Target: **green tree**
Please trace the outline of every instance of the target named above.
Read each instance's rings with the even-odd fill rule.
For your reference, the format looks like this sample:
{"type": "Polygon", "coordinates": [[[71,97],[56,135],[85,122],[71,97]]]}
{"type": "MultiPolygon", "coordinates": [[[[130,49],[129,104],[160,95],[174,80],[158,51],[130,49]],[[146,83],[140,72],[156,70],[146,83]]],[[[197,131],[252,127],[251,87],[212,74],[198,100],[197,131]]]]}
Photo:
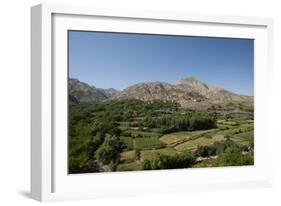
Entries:
{"type": "Polygon", "coordinates": [[[142,170],[151,170],[151,168],[152,170],[151,165],[149,160],[145,160],[143,161],[141,166],[142,170]]]}
{"type": "Polygon", "coordinates": [[[115,127],[113,128],[108,132],[113,136],[115,136],[119,137],[122,131],[117,127],[115,127]]]}
{"type": "Polygon", "coordinates": [[[140,149],[136,149],[135,152],[134,156],[135,160],[140,160],[141,154],[140,149]]]}
{"type": "Polygon", "coordinates": [[[120,139],[120,138],[113,136],[109,136],[111,137],[106,137],[104,142],[99,148],[96,152],[95,156],[98,161],[104,164],[110,164],[108,163],[113,162],[115,163],[119,161],[119,154],[123,148],[124,146],[123,142],[120,139]]]}
{"type": "Polygon", "coordinates": [[[216,148],[212,145],[208,146],[198,146],[196,152],[195,152],[197,156],[206,157],[213,156],[211,155],[216,155],[216,148]]]}
{"type": "Polygon", "coordinates": [[[186,168],[192,167],[193,163],[194,165],[196,161],[196,158],[192,153],[188,152],[184,152],[184,153],[171,156],[158,154],[153,158],[149,160],[145,160],[142,164],[142,168],[145,170],[152,170],[167,169],[186,168]]]}
{"type": "Polygon", "coordinates": [[[232,148],[227,148],[224,153],[221,154],[217,160],[217,165],[220,166],[234,166],[249,165],[253,165],[254,163],[253,153],[251,152],[250,152],[246,154],[242,154],[240,150],[232,148]]]}
{"type": "Polygon", "coordinates": [[[87,146],[86,148],[88,149],[86,149],[89,156],[89,160],[90,159],[94,158],[94,155],[96,151],[103,142],[105,138],[105,134],[103,132],[99,132],[95,134],[97,135],[95,137],[94,135],[88,143],[87,142],[87,146]]]}

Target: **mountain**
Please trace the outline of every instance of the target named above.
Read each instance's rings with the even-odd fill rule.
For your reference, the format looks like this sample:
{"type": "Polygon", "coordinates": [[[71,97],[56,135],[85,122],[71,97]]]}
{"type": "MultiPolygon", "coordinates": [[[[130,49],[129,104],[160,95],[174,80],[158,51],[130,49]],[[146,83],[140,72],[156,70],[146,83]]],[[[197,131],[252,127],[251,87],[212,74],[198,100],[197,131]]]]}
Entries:
{"type": "Polygon", "coordinates": [[[187,91],[191,91],[196,92],[201,95],[205,97],[211,101],[213,103],[234,102],[252,101],[252,97],[243,95],[236,94],[234,93],[221,88],[208,85],[201,81],[196,79],[195,77],[191,77],[179,80],[175,83],[179,88],[180,88],[187,91]]]}
{"type": "Polygon", "coordinates": [[[240,95],[226,90],[225,89],[209,85],[193,77],[188,78],[180,79],[173,84],[162,82],[147,82],[135,84],[128,87],[122,91],[119,91],[112,88],[106,89],[97,88],[89,85],[76,79],[69,79],[69,101],[71,104],[95,102],[118,99],[137,99],[145,101],[155,101],[153,100],[171,101],[179,103],[182,107],[199,110],[204,110],[216,105],[235,105],[237,109],[239,105],[253,107],[253,97],[251,96],[240,95]]]}
{"type": "Polygon", "coordinates": [[[79,102],[77,98],[75,96],[69,95],[69,98],[68,99],[70,104],[79,104],[79,102]]]}
{"type": "Polygon", "coordinates": [[[70,104],[85,103],[93,102],[97,102],[102,101],[107,99],[109,97],[104,93],[106,92],[101,91],[93,86],[88,85],[87,83],[81,82],[79,80],[75,79],[69,79],[68,83],[69,99],[70,104]]]}
{"type": "Polygon", "coordinates": [[[120,93],[120,91],[113,88],[104,89],[100,88],[98,88],[98,90],[105,94],[106,97],[109,98],[119,93],[120,93]]]}
{"type": "Polygon", "coordinates": [[[198,93],[190,90],[185,90],[175,85],[163,82],[150,82],[146,83],[141,83],[130,86],[118,94],[114,96],[113,95],[113,99],[137,99],[145,101],[152,101],[157,100],[168,101],[172,101],[177,102],[183,106],[185,105],[189,105],[191,107],[195,107],[193,106],[198,105],[198,102],[202,102],[207,99],[206,98],[198,93]]]}
{"type": "Polygon", "coordinates": [[[233,103],[241,103],[249,105],[253,104],[253,97],[242,95],[236,94],[227,90],[209,85],[193,77],[178,80],[175,84],[171,84],[163,82],[154,82],[140,83],[130,86],[118,94],[113,96],[112,99],[137,99],[147,101],[159,100],[168,101],[173,101],[179,103],[181,106],[192,109],[205,109],[210,108],[211,105],[233,103]]]}

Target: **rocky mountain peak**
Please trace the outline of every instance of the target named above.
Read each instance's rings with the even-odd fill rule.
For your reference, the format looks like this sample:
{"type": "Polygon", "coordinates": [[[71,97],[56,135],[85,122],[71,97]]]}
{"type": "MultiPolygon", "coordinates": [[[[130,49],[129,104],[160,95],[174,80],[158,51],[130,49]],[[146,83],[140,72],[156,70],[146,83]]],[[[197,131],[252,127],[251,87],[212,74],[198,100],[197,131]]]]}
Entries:
{"type": "Polygon", "coordinates": [[[189,86],[194,88],[195,89],[200,87],[208,89],[210,87],[207,84],[197,79],[196,77],[192,76],[193,77],[189,77],[178,80],[175,84],[178,85],[189,85],[189,86]]]}
{"type": "Polygon", "coordinates": [[[208,108],[213,104],[224,104],[228,102],[248,102],[252,105],[253,97],[236,94],[232,92],[216,87],[207,84],[199,80],[195,77],[189,77],[178,80],[175,84],[157,81],[153,82],[145,82],[139,83],[129,86],[122,91],[118,91],[112,88],[108,89],[102,89],[91,86],[76,79],[69,79],[69,94],[75,98],[70,98],[74,103],[76,99],[79,102],[96,102],[113,99],[137,99],[145,101],[155,101],[153,100],[171,101],[179,103],[184,107],[196,109],[208,108]]]}

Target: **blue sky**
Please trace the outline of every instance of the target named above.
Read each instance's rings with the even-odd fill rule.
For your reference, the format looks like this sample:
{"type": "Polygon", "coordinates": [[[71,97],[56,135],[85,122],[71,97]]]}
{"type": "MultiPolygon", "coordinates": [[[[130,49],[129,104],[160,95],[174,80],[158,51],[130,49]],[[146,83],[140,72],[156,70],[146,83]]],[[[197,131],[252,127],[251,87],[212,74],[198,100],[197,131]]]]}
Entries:
{"type": "Polygon", "coordinates": [[[181,36],[154,35],[90,32],[69,31],[69,77],[78,79],[89,84],[99,88],[113,88],[121,90],[130,85],[141,82],[158,81],[162,81],[172,83],[179,79],[192,76],[206,83],[224,88],[240,94],[253,95],[253,75],[254,59],[253,55],[254,45],[254,41],[247,39],[235,39],[181,36]]]}

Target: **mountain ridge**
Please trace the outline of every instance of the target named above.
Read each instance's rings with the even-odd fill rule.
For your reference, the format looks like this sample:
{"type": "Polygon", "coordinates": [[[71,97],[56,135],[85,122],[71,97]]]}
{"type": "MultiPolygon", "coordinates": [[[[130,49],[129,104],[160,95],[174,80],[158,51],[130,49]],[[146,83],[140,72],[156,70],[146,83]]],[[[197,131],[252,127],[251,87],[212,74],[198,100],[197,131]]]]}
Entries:
{"type": "Polygon", "coordinates": [[[222,88],[207,84],[193,77],[189,77],[180,79],[173,84],[159,81],[151,82],[143,82],[131,85],[121,91],[116,90],[112,88],[106,89],[97,88],[89,85],[76,79],[69,79],[69,94],[77,99],[78,103],[85,103],[105,101],[109,100],[128,99],[137,99],[145,101],[153,101],[157,100],[178,102],[183,107],[194,109],[205,109],[215,104],[237,103],[241,102],[249,105],[253,104],[253,96],[240,95],[222,88]]]}
{"type": "Polygon", "coordinates": [[[101,91],[95,87],[88,84],[84,82],[82,82],[77,79],[70,78],[68,81],[68,85],[69,99],[70,104],[76,104],[81,102],[85,103],[89,103],[102,101],[108,98],[105,93],[101,91]]]}

